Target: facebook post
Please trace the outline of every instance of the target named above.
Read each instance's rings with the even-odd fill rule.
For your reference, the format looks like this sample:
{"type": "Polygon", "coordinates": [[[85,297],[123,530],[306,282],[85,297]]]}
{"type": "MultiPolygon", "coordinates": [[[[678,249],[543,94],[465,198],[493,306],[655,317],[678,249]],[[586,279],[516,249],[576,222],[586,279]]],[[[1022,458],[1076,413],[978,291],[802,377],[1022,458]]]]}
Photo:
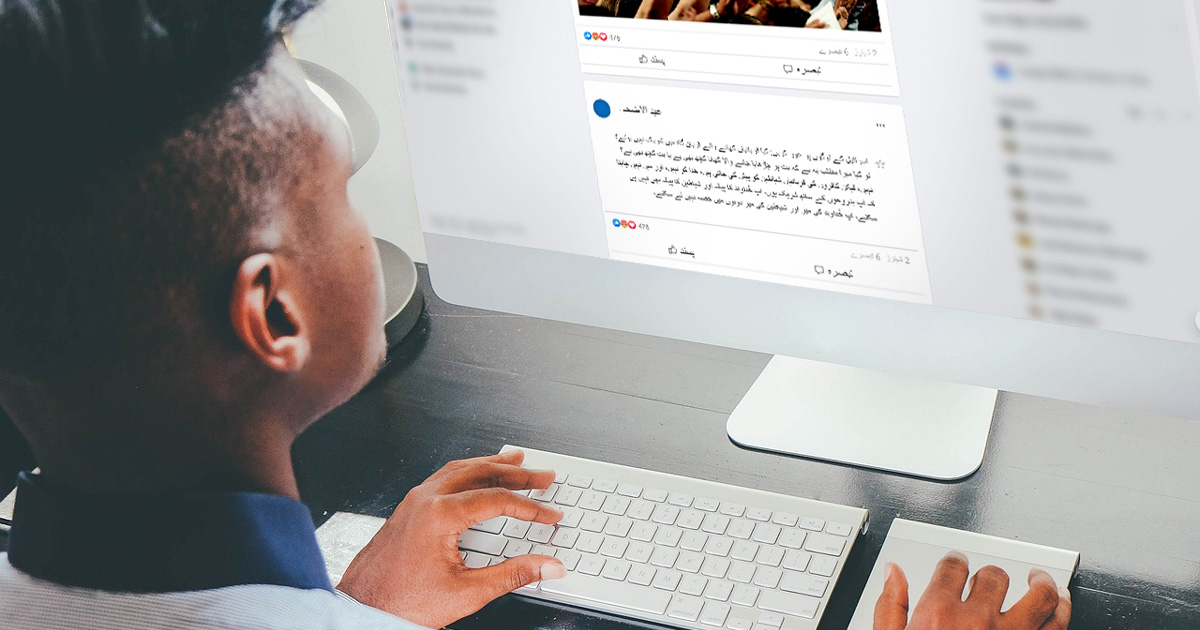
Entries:
{"type": "Polygon", "coordinates": [[[598,0],[564,0],[579,3],[575,19],[581,64],[584,73],[636,78],[686,81],[896,97],[900,95],[891,40],[886,28],[886,14],[880,0],[598,0]]]}

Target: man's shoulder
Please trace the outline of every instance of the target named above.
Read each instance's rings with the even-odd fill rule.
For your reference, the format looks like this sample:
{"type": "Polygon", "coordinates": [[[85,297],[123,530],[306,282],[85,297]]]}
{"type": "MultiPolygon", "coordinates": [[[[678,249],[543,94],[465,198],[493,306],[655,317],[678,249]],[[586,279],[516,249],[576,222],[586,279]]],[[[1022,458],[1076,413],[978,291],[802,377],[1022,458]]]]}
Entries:
{"type": "Polygon", "coordinates": [[[272,630],[276,628],[326,630],[360,629],[379,630],[420,630],[403,620],[326,591],[263,585],[244,585],[204,591],[154,594],[115,593],[69,587],[39,580],[18,571],[9,564],[7,554],[0,554],[0,609],[6,612],[0,620],[0,630],[35,627],[50,630],[75,630],[79,628],[145,630],[153,628],[234,628],[250,630],[272,630]]]}

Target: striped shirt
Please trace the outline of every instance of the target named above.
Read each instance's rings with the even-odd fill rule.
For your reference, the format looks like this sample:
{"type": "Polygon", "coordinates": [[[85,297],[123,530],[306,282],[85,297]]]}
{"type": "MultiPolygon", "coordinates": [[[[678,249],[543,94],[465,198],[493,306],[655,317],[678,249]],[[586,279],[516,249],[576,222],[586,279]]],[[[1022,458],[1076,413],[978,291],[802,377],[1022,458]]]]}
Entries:
{"type": "Polygon", "coordinates": [[[296,500],[272,495],[240,493],[162,497],[90,496],[50,487],[33,475],[21,475],[8,554],[0,554],[0,630],[148,630],[152,629],[325,630],[420,630],[417,626],[356,602],[334,590],[328,581],[308,510],[296,500]]]}

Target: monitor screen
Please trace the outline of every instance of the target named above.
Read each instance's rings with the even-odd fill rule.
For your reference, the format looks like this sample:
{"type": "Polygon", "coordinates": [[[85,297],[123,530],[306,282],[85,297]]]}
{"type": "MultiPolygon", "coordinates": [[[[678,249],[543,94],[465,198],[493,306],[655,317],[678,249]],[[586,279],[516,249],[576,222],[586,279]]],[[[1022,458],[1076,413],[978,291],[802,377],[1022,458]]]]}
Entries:
{"type": "Polygon", "coordinates": [[[1195,0],[1138,5],[1140,18],[1129,4],[1106,0],[912,2],[904,0],[398,0],[393,3],[398,63],[419,210],[425,232],[753,280],[1190,342],[1200,342],[1200,218],[1193,189],[1200,178],[1200,38],[1195,0]]]}

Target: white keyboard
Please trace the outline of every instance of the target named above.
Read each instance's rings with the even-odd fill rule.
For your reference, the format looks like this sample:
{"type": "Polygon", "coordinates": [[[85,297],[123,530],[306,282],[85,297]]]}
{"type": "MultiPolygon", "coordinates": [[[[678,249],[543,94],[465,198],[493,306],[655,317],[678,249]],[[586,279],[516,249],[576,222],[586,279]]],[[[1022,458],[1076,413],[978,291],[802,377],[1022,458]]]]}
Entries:
{"type": "MultiPolygon", "coordinates": [[[[515,591],[520,595],[598,610],[676,627],[698,630],[816,630],[847,557],[869,516],[861,509],[522,448],[526,455],[524,467],[555,470],[557,478],[549,490],[530,492],[531,498],[552,504],[566,515],[556,527],[500,518],[478,524],[462,536],[459,545],[468,566],[478,568],[531,552],[559,557],[569,571],[565,579],[544,581],[515,591]]],[[[507,445],[501,452],[517,449],[507,445]]]]}

